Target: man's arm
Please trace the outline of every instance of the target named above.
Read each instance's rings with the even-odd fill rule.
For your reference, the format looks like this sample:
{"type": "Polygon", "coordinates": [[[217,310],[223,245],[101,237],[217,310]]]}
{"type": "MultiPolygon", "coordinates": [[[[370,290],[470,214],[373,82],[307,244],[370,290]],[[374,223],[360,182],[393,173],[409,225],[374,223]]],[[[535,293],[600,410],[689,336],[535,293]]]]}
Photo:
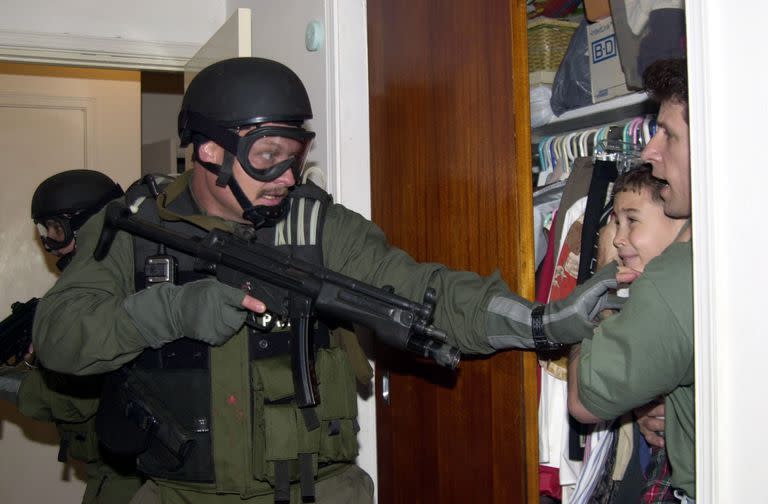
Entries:
{"type": "Polygon", "coordinates": [[[133,251],[130,237],[123,233],[118,236],[108,258],[99,264],[91,257],[103,222],[103,213],[99,213],[88,221],[78,232],[78,250],[72,262],[56,283],[39,302],[33,329],[33,343],[37,354],[44,366],[56,371],[73,374],[93,374],[113,370],[136,357],[147,345],[132,323],[123,307],[124,299],[133,293],[133,251]]]}
{"type": "Polygon", "coordinates": [[[568,359],[567,382],[567,404],[569,413],[577,420],[582,423],[587,424],[597,423],[603,419],[594,415],[584,406],[579,397],[579,386],[578,369],[580,358],[580,354],[581,344],[575,344],[570,347],[568,359]]]}
{"type": "Polygon", "coordinates": [[[692,277],[690,258],[690,246],[677,247],[673,246],[663,254],[649,263],[644,272],[631,286],[629,298],[620,312],[601,323],[592,338],[583,340],[578,367],[579,399],[589,412],[603,419],[611,419],[648,403],[680,386],[692,385],[694,378],[693,345],[692,277]]]}

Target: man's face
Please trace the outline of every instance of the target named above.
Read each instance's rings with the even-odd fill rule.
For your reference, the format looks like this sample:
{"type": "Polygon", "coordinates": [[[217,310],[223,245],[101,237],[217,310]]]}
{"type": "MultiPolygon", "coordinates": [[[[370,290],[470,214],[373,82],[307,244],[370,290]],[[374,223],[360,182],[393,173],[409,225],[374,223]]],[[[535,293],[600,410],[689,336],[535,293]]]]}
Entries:
{"type": "Polygon", "coordinates": [[[686,218],[691,216],[690,162],[689,127],[684,117],[685,108],[683,104],[667,101],[661,104],[657,120],[658,126],[657,132],[642,152],[642,159],[652,164],[654,176],[665,181],[667,185],[661,192],[661,196],[664,201],[664,211],[667,216],[677,218],[686,218]]]}
{"type": "Polygon", "coordinates": [[[638,191],[628,190],[617,193],[614,197],[614,203],[612,219],[615,223],[616,229],[612,244],[616,247],[622,265],[629,267],[636,271],[642,272],[649,261],[663,252],[675,239],[685,222],[685,219],[674,219],[667,216],[661,203],[653,200],[650,191],[646,188],[642,188],[638,191]]]}
{"type": "MultiPolygon", "coordinates": [[[[277,206],[288,195],[289,189],[297,183],[292,171],[288,169],[275,179],[268,182],[259,181],[249,176],[235,157],[232,170],[234,178],[253,206],[277,206]]],[[[267,137],[259,140],[254,144],[250,152],[251,165],[258,167],[262,165],[266,168],[294,156],[301,155],[305,146],[297,140],[283,137],[267,137]]],[[[243,210],[228,187],[220,187],[215,185],[216,176],[208,173],[206,187],[212,197],[210,201],[203,199],[199,202],[209,214],[219,216],[231,221],[248,222],[242,218],[243,210]]],[[[206,159],[218,164],[222,164],[225,152],[223,148],[213,142],[209,142],[201,147],[200,155],[208,154],[206,159]]],[[[242,136],[254,128],[244,128],[238,132],[242,136]]]]}

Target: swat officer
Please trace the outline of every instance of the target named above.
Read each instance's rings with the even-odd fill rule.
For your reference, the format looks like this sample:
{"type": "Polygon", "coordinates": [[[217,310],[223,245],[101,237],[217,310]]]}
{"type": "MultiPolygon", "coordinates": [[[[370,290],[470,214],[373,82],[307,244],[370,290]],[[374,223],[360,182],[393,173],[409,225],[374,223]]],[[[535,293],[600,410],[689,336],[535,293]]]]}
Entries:
{"type": "MultiPolygon", "coordinates": [[[[115,397],[130,395],[129,404],[144,403],[154,414],[139,413],[139,424],[164,423],[163,429],[137,429],[113,419],[113,442],[128,452],[133,442],[140,470],[151,478],[136,498],[166,502],[287,502],[372,503],[372,479],[353,463],[358,451],[354,376],[350,355],[332,334],[323,336],[322,326],[315,335],[317,375],[321,400],[314,410],[321,426],[313,429],[296,406],[284,326],[266,324],[260,332],[244,324],[247,312],[263,313],[266,308],[262,301],[195,271],[193,258],[118,231],[107,255],[100,262],[92,258],[104,220],[102,212],[82,227],[78,254],[71,267],[39,303],[34,338],[45,366],[70,373],[89,374],[128,368],[117,380],[115,397]],[[174,264],[176,282],[158,282],[153,269],[144,267],[165,261],[174,264]],[[148,400],[134,399],[137,391],[148,400]]],[[[331,201],[326,192],[302,180],[304,162],[315,135],[302,126],[313,116],[306,90],[294,72],[278,62],[260,58],[236,58],[211,64],[193,79],[185,94],[178,119],[181,144],[193,146],[194,168],[159,190],[138,186],[125,197],[142,218],[189,235],[220,227],[248,240],[257,240],[376,286],[390,285],[403,297],[420,300],[430,286],[438,291],[434,325],[449,329],[449,342],[469,353],[489,353],[508,347],[534,348],[530,321],[534,319],[536,342],[542,346],[559,323],[561,340],[579,340],[594,327],[588,314],[599,311],[607,286],[614,285],[612,272],[581,288],[571,302],[549,306],[543,316],[530,317],[533,305],[513,295],[499,277],[453,271],[440,264],[421,264],[388,243],[381,229],[363,217],[331,201]],[[514,336],[511,326],[528,328],[525,336],[514,336]],[[509,298],[520,304],[510,315],[509,298]]]]}
{"type": "MultiPolygon", "coordinates": [[[[65,375],[34,366],[34,353],[26,357],[28,366],[10,368],[5,365],[0,373],[0,397],[15,403],[23,415],[39,420],[55,422],[60,438],[59,461],[66,462],[68,457],[85,462],[87,481],[82,503],[128,503],[143,482],[135,472],[135,464],[132,460],[101,452],[95,431],[95,417],[101,391],[100,377],[78,377],[65,375]]],[[[31,204],[31,213],[45,250],[58,258],[57,267],[62,272],[76,253],[76,233],[87,219],[96,213],[108,202],[123,195],[122,189],[106,175],[92,170],[71,170],[56,174],[43,181],[34,192],[31,204]]]]}

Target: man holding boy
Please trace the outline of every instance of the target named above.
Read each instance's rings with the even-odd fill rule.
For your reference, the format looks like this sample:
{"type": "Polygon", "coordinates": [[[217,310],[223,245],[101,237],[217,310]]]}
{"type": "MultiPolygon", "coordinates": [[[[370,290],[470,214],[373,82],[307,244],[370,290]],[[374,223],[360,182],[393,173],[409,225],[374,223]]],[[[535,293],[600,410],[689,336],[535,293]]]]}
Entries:
{"type": "MultiPolygon", "coordinates": [[[[624,270],[620,280],[633,281],[629,299],[619,314],[603,322],[591,337],[574,347],[572,356],[579,359],[578,370],[574,375],[577,396],[571,411],[582,422],[613,419],[660,396],[665,396],[665,441],[677,497],[683,502],[692,502],[695,497],[695,471],[694,362],[692,286],[692,261],[689,222],[678,238],[657,257],[646,264],[643,272],[624,270]]],[[[644,74],[646,88],[660,104],[657,133],[643,151],[642,158],[652,165],[654,176],[666,182],[660,191],[665,215],[685,220],[691,218],[689,140],[686,60],[665,60],[650,66],[644,74]]]]}

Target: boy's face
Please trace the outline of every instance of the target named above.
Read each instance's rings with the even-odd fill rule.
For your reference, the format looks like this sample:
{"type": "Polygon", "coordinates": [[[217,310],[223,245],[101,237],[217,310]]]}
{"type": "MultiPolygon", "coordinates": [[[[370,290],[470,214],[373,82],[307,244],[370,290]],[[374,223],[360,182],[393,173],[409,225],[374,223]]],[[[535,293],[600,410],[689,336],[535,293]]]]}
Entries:
{"type": "Polygon", "coordinates": [[[672,243],[685,223],[685,219],[673,219],[665,215],[663,202],[654,202],[648,189],[644,188],[637,192],[631,190],[618,193],[614,198],[614,213],[613,218],[616,224],[616,232],[613,243],[617,250],[621,264],[641,272],[649,261],[658,255],[672,243]]]}

